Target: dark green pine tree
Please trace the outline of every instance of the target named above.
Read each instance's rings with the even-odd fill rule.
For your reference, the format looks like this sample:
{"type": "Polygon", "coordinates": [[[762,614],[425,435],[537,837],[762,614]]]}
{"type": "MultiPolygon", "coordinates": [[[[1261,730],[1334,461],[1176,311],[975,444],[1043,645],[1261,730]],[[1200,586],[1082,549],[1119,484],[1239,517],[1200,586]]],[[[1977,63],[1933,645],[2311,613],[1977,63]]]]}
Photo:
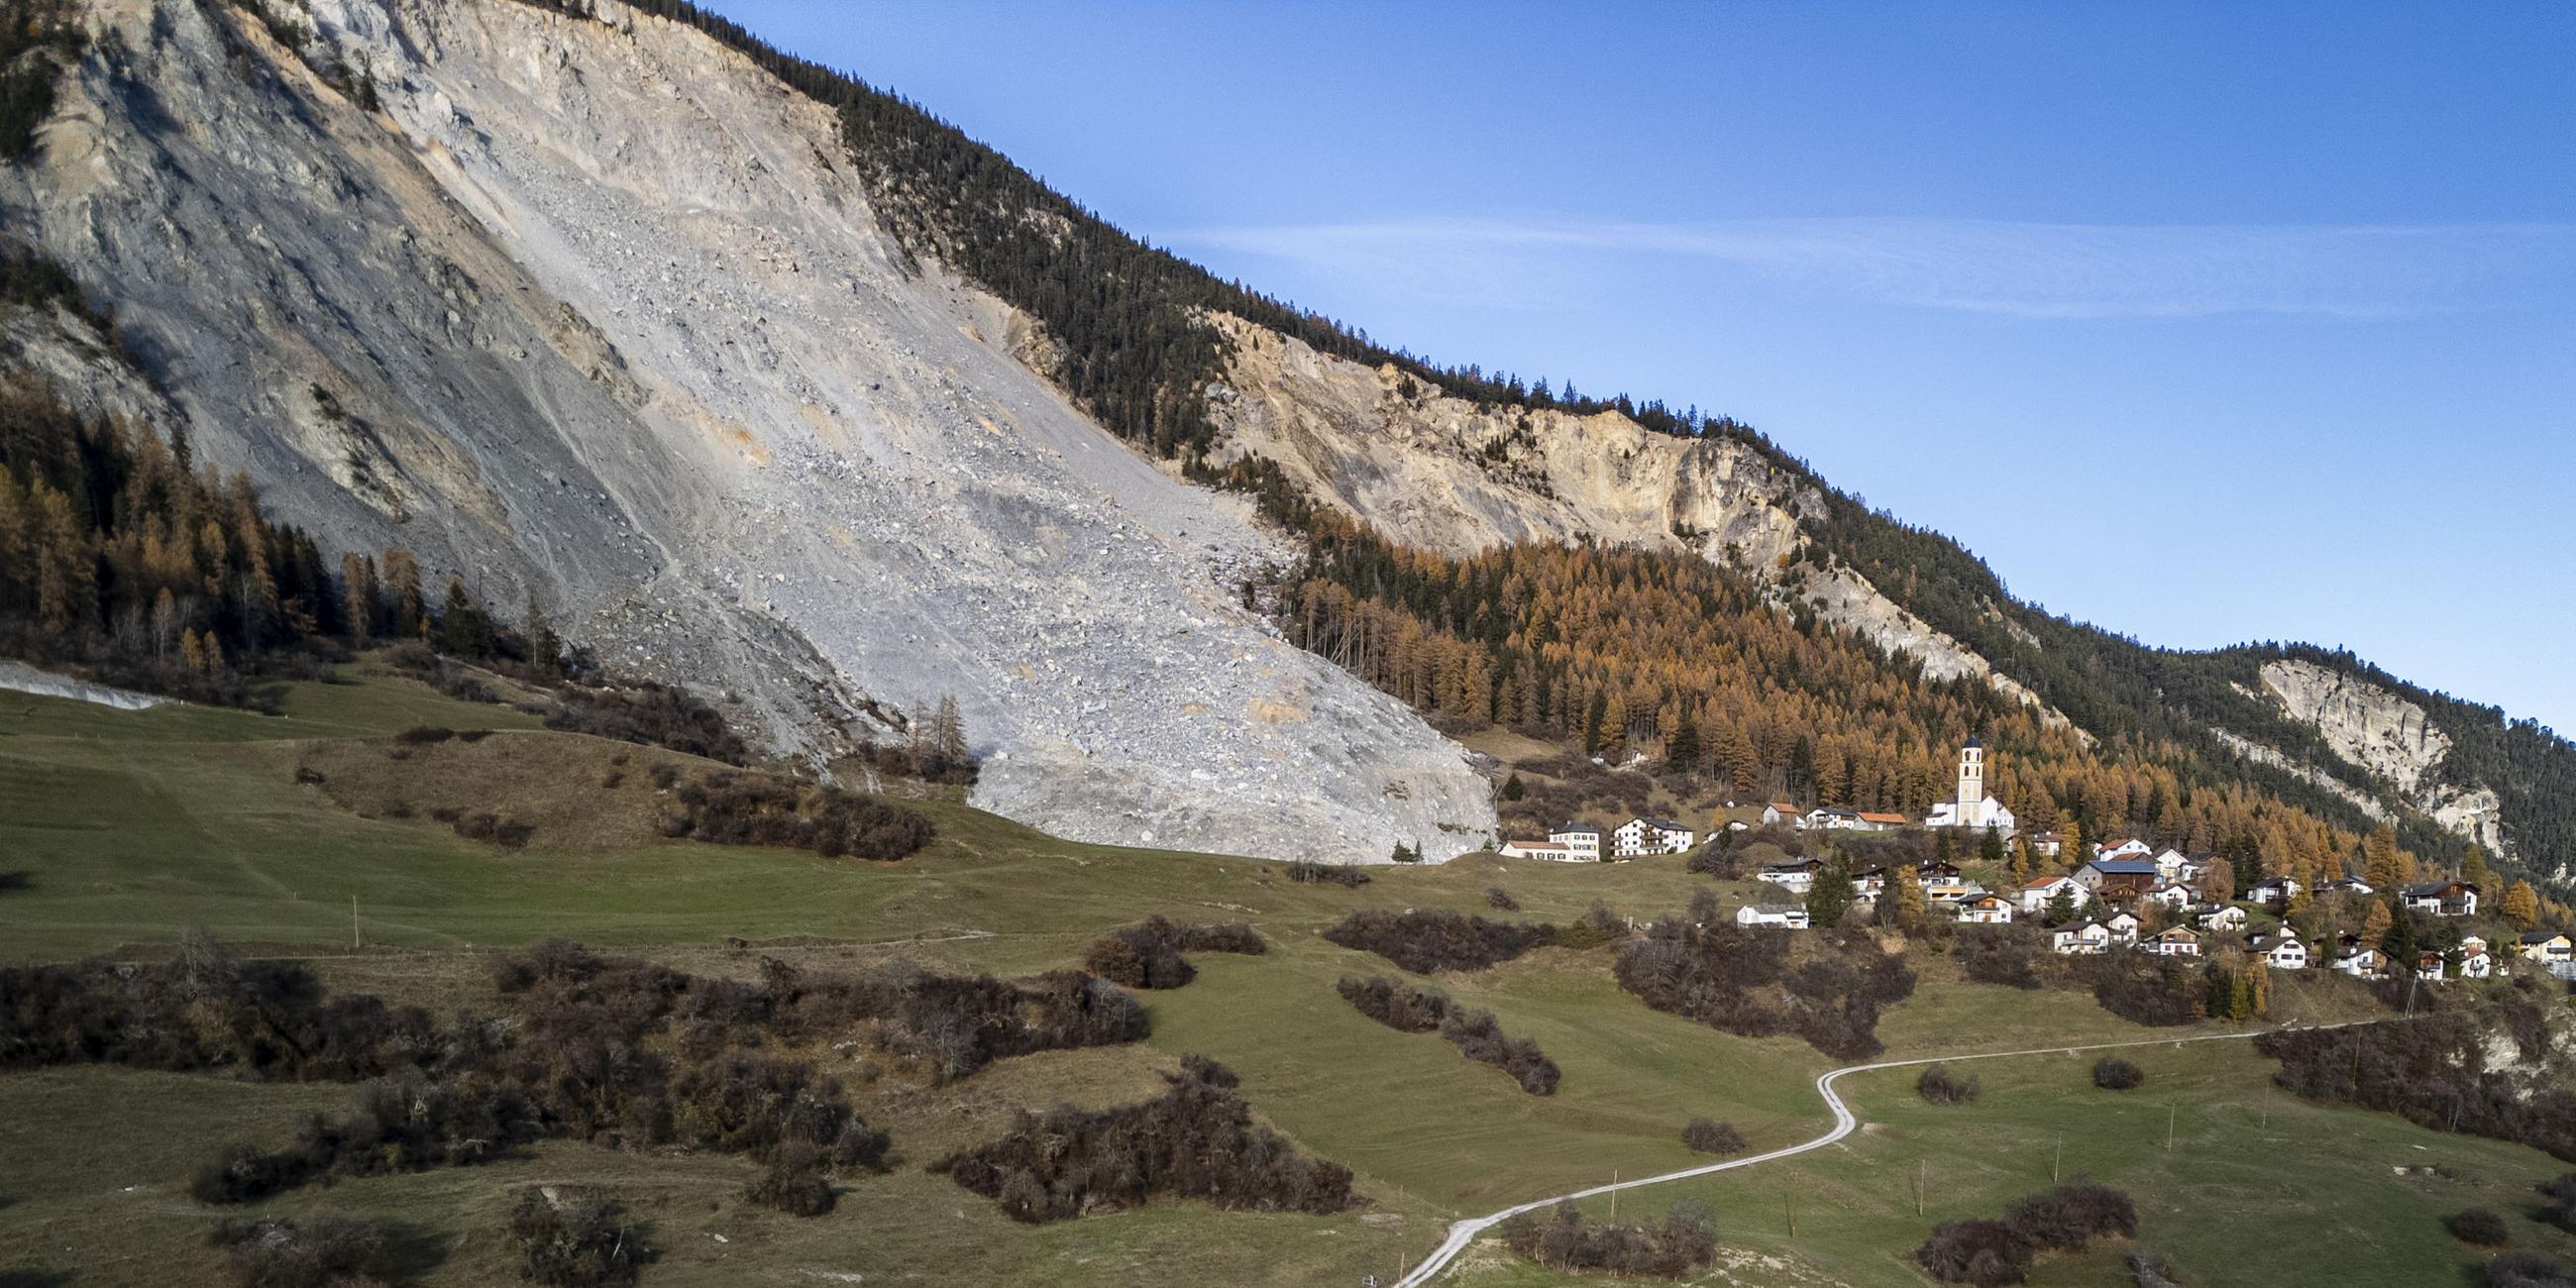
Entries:
{"type": "Polygon", "coordinates": [[[1811,925],[1819,927],[1837,926],[1853,902],[1855,896],[1847,862],[1838,858],[1819,872],[1809,890],[1806,905],[1811,925]]]}

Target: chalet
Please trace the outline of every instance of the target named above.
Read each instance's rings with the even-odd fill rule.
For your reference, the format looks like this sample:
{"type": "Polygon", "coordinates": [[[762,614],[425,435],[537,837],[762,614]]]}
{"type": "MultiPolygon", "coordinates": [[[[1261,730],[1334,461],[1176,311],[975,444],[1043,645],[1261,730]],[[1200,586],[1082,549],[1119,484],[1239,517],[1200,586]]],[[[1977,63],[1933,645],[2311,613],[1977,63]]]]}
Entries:
{"type": "Polygon", "coordinates": [[[2158,904],[2177,912],[2190,908],[2197,900],[2196,894],[2190,887],[2180,884],[2164,884],[2150,889],[2141,896],[2143,900],[2158,904]]]}
{"type": "Polygon", "coordinates": [[[2457,945],[2458,951],[2465,955],[2487,951],[2489,946],[2486,940],[2475,934],[2462,936],[2457,945]]]}
{"type": "Polygon", "coordinates": [[[1802,828],[1806,825],[1796,805],[1774,801],[1766,803],[1760,817],[1760,821],[1767,826],[1786,823],[1802,828]]]}
{"type": "Polygon", "coordinates": [[[1599,825],[1588,821],[1576,820],[1551,831],[1547,840],[1567,847],[1569,860],[1598,862],[1602,856],[1603,832],[1599,825]]]}
{"type": "Polygon", "coordinates": [[[2377,948],[2354,945],[2339,953],[2332,969],[2360,979],[2376,980],[2387,977],[2386,956],[2377,948]]]}
{"type": "Polygon", "coordinates": [[[1737,920],[1740,927],[1775,926],[1796,930],[1809,929],[1809,914],[1803,906],[1784,904],[1748,904],[1738,909],[1737,920]]]}
{"type": "Polygon", "coordinates": [[[2081,907],[2084,897],[2083,888],[2072,878],[2063,874],[2033,879],[2024,883],[2019,892],[2021,911],[2026,914],[2037,914],[2042,912],[2063,892],[2072,905],[2081,907]]]}
{"type": "Polygon", "coordinates": [[[2064,848],[2064,837],[2055,831],[2043,831],[2030,837],[2030,847],[2032,851],[2050,858],[2058,858],[2062,856],[2064,848]]]}
{"type": "Polygon", "coordinates": [[[2170,883],[2190,880],[2184,873],[2191,865],[2190,859],[2180,850],[2169,847],[2155,854],[2150,861],[2156,865],[2160,880],[2170,883]]]}
{"type": "Polygon", "coordinates": [[[2141,923],[2137,917],[2127,912],[2120,912],[2101,919],[2101,923],[2112,935],[2114,942],[2121,944],[2135,944],[2140,937],[2141,923]]]}
{"type": "Polygon", "coordinates": [[[2407,887],[2401,892],[2404,905],[2409,911],[2418,911],[2441,917],[2471,916],[2476,914],[2479,901],[2479,888],[2471,883],[2452,881],[2425,884],[2407,887]]]}
{"type": "Polygon", "coordinates": [[[2152,847],[2142,840],[2127,839],[2095,847],[2094,857],[2098,859],[2113,860],[2148,857],[2152,852],[2152,847]]]}
{"type": "Polygon", "coordinates": [[[2302,887],[2295,878],[2281,877],[2267,879],[2254,884],[2248,888],[2247,897],[2254,902],[2268,906],[2285,906],[2296,897],[2302,887]]]}
{"type": "Polygon", "coordinates": [[[1984,894],[1986,890],[1979,884],[1957,876],[1928,878],[1921,882],[1927,904],[1955,904],[1984,894]]]}
{"type": "Polygon", "coordinates": [[[2009,924],[2013,919],[2015,905],[2000,897],[1988,894],[1959,902],[1957,920],[1964,924],[2009,924]]]}
{"type": "Polygon", "coordinates": [[[2327,892],[2342,894],[2348,896],[2368,896],[2376,893],[2372,886],[2358,878],[2346,876],[2324,883],[2322,889],[2327,892]]]}
{"type": "Polygon", "coordinates": [[[2484,949],[2463,952],[2459,967],[2459,976],[2468,979],[2488,979],[2494,974],[2495,966],[2493,956],[2484,949]]]}
{"type": "Polygon", "coordinates": [[[1810,858],[1791,862],[1763,865],[1755,874],[1757,880],[1776,884],[1794,893],[1803,894],[1811,888],[1815,878],[1824,866],[1819,860],[1810,858]]]}
{"type": "Polygon", "coordinates": [[[2052,936],[2052,948],[2058,953],[2068,955],[2084,955],[2105,953],[2113,946],[2114,940],[2110,930],[2099,922],[2085,922],[2058,929],[2052,936]]]}
{"type": "Polygon", "coordinates": [[[1807,830],[1854,830],[1859,828],[1861,816],[1858,811],[1841,807],[1821,806],[1808,812],[1801,821],[1807,830]]]}
{"type": "Polygon", "coordinates": [[[2273,934],[2255,939],[2251,946],[2253,952],[2274,969],[2291,970],[2305,969],[2309,963],[2309,954],[2306,946],[2286,925],[2273,934]]]}
{"type": "Polygon", "coordinates": [[[1908,822],[1906,816],[1896,813],[1863,811],[1858,815],[1865,830],[1876,831],[1898,830],[1906,826],[1908,822]]]}
{"type": "Polygon", "coordinates": [[[2242,931],[2248,923],[2248,913],[2240,906],[2226,905],[2200,917],[2198,923],[2203,929],[2214,932],[2229,932],[2242,931]]]}
{"type": "Polygon", "coordinates": [[[2547,965],[2576,961],[2576,941],[2565,932],[2553,931],[2535,931],[2520,935],[2516,949],[2521,957],[2547,965]]]}
{"type": "Polygon", "coordinates": [[[2159,883],[2159,872],[2152,861],[2132,858],[2098,858],[2085,864],[2075,872],[2074,879],[2089,892],[2099,896],[2112,889],[2125,890],[2133,894],[2143,893],[2159,883]]]}
{"type": "Polygon", "coordinates": [[[1613,858],[1634,858],[1652,855],[1681,853],[1691,849],[1696,839],[1693,830],[1668,820],[1639,816],[1623,824],[1613,834],[1613,858]]]}
{"type": "Polygon", "coordinates": [[[1957,864],[1934,860],[1927,860],[1916,865],[1918,878],[1927,882],[1937,878],[1959,878],[1963,871],[1957,864]]]}
{"type": "Polygon", "coordinates": [[[1552,841],[1530,841],[1514,839],[1504,841],[1497,852],[1506,857],[1542,859],[1561,862],[1586,861],[1597,861],[1597,852],[1589,855],[1579,855],[1565,844],[1552,841]]]}
{"type": "Polygon", "coordinates": [[[2202,952],[2202,938],[2199,933],[2187,927],[2176,926],[2145,940],[2140,946],[2144,952],[2167,956],[2200,956],[2202,952]]]}
{"type": "Polygon", "coordinates": [[[1884,892],[1887,870],[1884,865],[1874,865],[1851,871],[1850,876],[1855,897],[1874,900],[1884,892]]]}
{"type": "Polygon", "coordinates": [[[2434,951],[2424,951],[2417,956],[2416,974],[2419,979],[2431,982],[2439,982],[2445,978],[2445,962],[2442,954],[2434,951]]]}

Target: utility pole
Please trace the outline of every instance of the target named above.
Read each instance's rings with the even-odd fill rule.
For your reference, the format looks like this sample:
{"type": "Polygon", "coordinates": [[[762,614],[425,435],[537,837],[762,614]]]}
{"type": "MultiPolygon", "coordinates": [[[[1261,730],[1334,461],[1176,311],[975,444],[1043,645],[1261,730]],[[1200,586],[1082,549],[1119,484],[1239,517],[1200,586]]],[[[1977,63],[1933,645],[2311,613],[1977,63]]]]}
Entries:
{"type": "Polygon", "coordinates": [[[1788,1236],[1792,1238],[1796,1237],[1796,1228],[1794,1210],[1794,1200],[1792,1196],[1784,1194],[1784,1213],[1786,1220],[1788,1236]]]}
{"type": "Polygon", "coordinates": [[[353,951],[357,950],[362,946],[360,930],[358,897],[353,893],[351,902],[352,906],[352,945],[353,951]]]}
{"type": "Polygon", "coordinates": [[[2168,1133],[2165,1148],[2169,1151],[2173,1148],[2175,1131],[2175,1125],[2178,1114],[2178,1102],[2169,1102],[2168,1133]]]}
{"type": "Polygon", "coordinates": [[[1614,1168],[1613,1179],[1613,1185],[1609,1193],[1610,1201],[1610,1220],[1614,1225],[1617,1220],[1619,1171],[1614,1168]]]}
{"type": "Polygon", "coordinates": [[[2062,1164],[2063,1140],[2062,1136],[2057,1139],[2053,1150],[2051,1176],[2052,1185],[2059,1182],[2062,1164]]]}
{"type": "Polygon", "coordinates": [[[1918,1173],[1915,1186],[1915,1199],[1918,1218],[1924,1214],[1927,1161],[1918,1158],[1918,1173]]]}

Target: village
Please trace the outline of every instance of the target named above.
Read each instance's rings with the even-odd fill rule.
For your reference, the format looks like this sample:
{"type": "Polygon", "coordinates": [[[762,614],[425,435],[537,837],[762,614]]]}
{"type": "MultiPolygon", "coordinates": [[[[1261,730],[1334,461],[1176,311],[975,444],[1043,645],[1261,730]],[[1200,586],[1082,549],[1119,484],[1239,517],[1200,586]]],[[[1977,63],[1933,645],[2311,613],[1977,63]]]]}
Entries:
{"type": "Polygon", "coordinates": [[[2576,984],[2576,935],[2528,923],[2532,914],[2490,898],[2481,872],[2379,888],[2352,874],[2306,885],[2293,876],[2238,877],[2262,866],[2125,838],[2084,844],[2075,863],[2057,832],[2019,833],[2014,813],[1985,790],[1985,748],[1973,737],[1961,748],[1955,796],[1934,804],[1919,821],[1900,814],[1764,801],[1756,819],[1725,818],[1709,837],[1670,819],[1640,815],[1609,829],[1578,819],[1552,829],[1544,840],[1506,840],[1495,848],[1504,856],[1573,863],[1612,862],[1731,846],[1738,838],[1775,831],[1831,842],[1920,830],[1977,837],[1979,879],[1948,857],[1862,865],[1811,855],[1762,863],[1747,875],[1779,890],[1782,899],[1748,901],[1735,911],[1737,925],[1806,930],[1824,913],[1867,918],[1884,898],[1969,926],[2037,925],[2053,952],[2073,957],[2127,950],[2163,957],[2199,958],[2236,948],[2278,971],[2331,970],[2372,982],[2412,975],[2419,981],[2483,980],[2532,969],[2576,984]]]}

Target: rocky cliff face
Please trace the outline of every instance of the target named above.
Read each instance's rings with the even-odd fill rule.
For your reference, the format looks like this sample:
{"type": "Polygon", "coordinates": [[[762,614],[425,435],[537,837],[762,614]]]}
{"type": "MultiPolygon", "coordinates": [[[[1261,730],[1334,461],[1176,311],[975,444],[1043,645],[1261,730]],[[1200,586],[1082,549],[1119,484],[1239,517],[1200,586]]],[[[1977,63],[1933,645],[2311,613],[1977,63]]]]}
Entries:
{"type": "Polygon", "coordinates": [[[2444,782],[2439,773],[2453,743],[2417,704],[2364,680],[2301,660],[2274,660],[2261,666],[2262,691],[2287,717],[2313,728],[2346,767],[2394,788],[2406,802],[2444,826],[2497,853],[2507,853],[2497,793],[2484,787],[2463,787],[2444,782]]]}
{"type": "Polygon", "coordinates": [[[1234,345],[1227,379],[1210,398],[1226,438],[1224,457],[1267,456],[1310,493],[1409,545],[1460,555],[1511,542],[1581,540],[1688,550],[1753,575],[1781,598],[1805,601],[1822,617],[1920,661],[1934,678],[1980,677],[2017,700],[2040,707],[2037,697],[1964,644],[1927,624],[1848,568],[1802,568],[1793,582],[1786,568],[1806,543],[1799,520],[1823,507],[1814,487],[1732,438],[1689,440],[1653,432],[1614,411],[1588,415],[1479,406],[1421,385],[1391,366],[1379,369],[1321,353],[1299,341],[1229,317],[1219,319],[1234,345]]]}
{"type": "Polygon", "coordinates": [[[92,20],[105,40],[77,71],[38,162],[0,175],[0,208],[106,301],[205,460],[254,471],[280,509],[335,549],[413,548],[436,575],[464,571],[507,613],[532,594],[615,659],[721,693],[777,746],[825,753],[873,701],[906,706],[953,691],[990,762],[977,803],[1074,838],[1333,859],[1383,856],[1400,840],[1444,858],[1479,843],[1494,825],[1486,785],[1460,751],[1395,703],[1281,641],[1234,600],[1241,575],[1282,553],[1229,501],[1169,480],[1090,423],[1010,355],[1033,340],[1004,307],[907,259],[882,233],[844,163],[831,116],[696,32],[601,1],[599,22],[497,0],[311,0],[314,39],[292,52],[231,6],[182,0],[99,0],[92,20]],[[363,70],[381,110],[354,102],[363,70]]]}

